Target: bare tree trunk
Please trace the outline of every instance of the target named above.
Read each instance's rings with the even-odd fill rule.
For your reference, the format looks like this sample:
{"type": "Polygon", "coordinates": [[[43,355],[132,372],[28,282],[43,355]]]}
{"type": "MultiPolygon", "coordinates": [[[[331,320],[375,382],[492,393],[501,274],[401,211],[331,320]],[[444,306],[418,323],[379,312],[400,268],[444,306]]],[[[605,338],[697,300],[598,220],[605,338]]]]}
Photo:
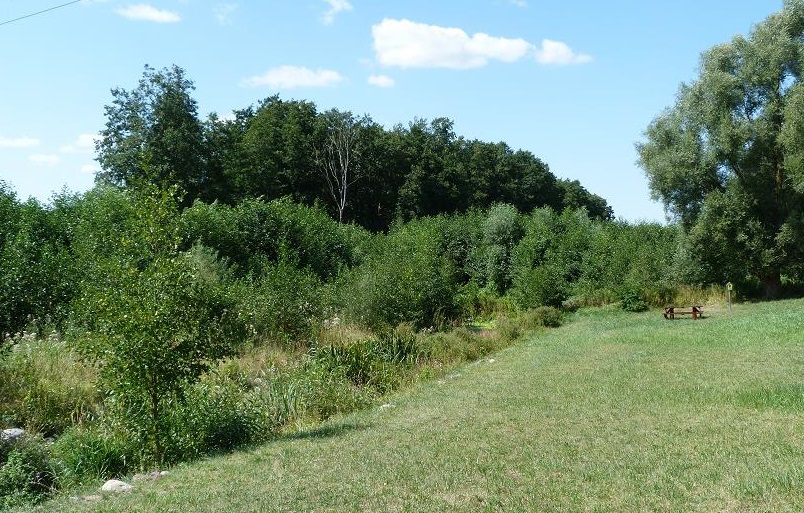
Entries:
{"type": "Polygon", "coordinates": [[[348,200],[348,188],[360,178],[359,169],[355,162],[356,152],[356,144],[358,140],[360,127],[349,113],[344,114],[334,113],[330,121],[327,136],[322,153],[319,157],[330,194],[337,210],[339,223],[343,223],[344,215],[348,200]]]}

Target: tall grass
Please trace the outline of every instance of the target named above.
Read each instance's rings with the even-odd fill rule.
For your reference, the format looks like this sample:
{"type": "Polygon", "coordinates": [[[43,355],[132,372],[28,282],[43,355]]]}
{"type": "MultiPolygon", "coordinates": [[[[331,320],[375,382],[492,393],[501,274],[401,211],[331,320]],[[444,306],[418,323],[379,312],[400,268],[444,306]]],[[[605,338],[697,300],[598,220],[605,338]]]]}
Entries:
{"type": "Polygon", "coordinates": [[[8,349],[0,351],[0,424],[9,427],[20,427],[45,436],[56,436],[71,426],[88,422],[95,416],[100,397],[94,386],[96,375],[95,369],[82,363],[77,355],[54,333],[41,340],[37,340],[34,334],[26,333],[11,341],[8,349]]]}

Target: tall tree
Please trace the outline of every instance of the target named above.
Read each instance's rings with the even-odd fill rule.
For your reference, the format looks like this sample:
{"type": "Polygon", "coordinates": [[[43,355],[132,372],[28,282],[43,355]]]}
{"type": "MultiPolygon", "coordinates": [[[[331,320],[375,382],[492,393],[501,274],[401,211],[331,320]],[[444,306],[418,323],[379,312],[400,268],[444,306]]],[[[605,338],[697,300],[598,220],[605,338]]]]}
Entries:
{"type": "Polygon", "coordinates": [[[283,101],[276,95],[262,100],[255,112],[243,117],[245,130],[238,146],[240,156],[234,167],[230,167],[227,174],[233,186],[242,197],[262,197],[272,199],[288,196],[299,202],[311,204],[323,194],[315,162],[315,153],[317,146],[317,123],[318,115],[315,104],[304,101],[283,101]]]}
{"type": "Polygon", "coordinates": [[[699,78],[690,84],[682,85],[676,103],[653,121],[646,131],[645,140],[637,145],[640,162],[647,175],[653,195],[663,201],[668,211],[679,218],[690,234],[691,244],[711,280],[742,279],[747,274],[762,280],[766,297],[776,297],[781,291],[781,273],[794,273],[804,253],[804,191],[802,186],[804,145],[804,87],[801,76],[804,59],[804,0],[786,0],[783,9],[756,26],[748,37],[736,36],[730,42],[713,47],[702,55],[699,78]]]}
{"type": "Polygon", "coordinates": [[[106,124],[96,144],[97,159],[102,168],[95,181],[130,187],[145,183],[152,183],[162,187],[179,186],[185,193],[189,202],[211,189],[205,156],[206,149],[203,126],[198,116],[196,102],[191,95],[195,85],[186,76],[184,70],[176,65],[158,71],[147,65],[136,89],[130,91],[120,88],[112,89],[113,102],[105,107],[106,124]]]}

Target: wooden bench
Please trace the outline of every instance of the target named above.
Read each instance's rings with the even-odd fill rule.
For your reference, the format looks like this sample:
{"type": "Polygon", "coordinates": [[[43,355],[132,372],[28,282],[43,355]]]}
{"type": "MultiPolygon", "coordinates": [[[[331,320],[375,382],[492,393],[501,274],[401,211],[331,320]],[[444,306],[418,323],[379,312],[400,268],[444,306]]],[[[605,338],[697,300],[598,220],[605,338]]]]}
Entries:
{"type": "Polygon", "coordinates": [[[679,309],[673,306],[667,306],[664,310],[664,318],[672,320],[678,315],[691,315],[693,320],[703,318],[703,306],[691,306],[689,310],[679,309]]]}

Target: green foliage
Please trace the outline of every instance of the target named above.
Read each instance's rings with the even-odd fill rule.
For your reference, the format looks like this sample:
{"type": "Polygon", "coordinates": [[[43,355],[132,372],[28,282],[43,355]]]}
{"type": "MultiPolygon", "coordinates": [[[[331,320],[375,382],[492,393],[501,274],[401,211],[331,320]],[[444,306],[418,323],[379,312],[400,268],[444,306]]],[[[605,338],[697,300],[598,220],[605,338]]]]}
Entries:
{"type": "Polygon", "coordinates": [[[422,359],[425,355],[415,334],[403,331],[391,331],[379,337],[360,340],[338,345],[330,345],[313,348],[313,354],[315,361],[335,374],[343,375],[357,387],[370,387],[383,394],[398,388],[404,378],[404,372],[422,359]]]}
{"type": "Polygon", "coordinates": [[[493,290],[502,296],[510,286],[512,281],[511,260],[511,253],[523,234],[519,213],[513,205],[499,204],[492,207],[483,223],[483,243],[485,251],[485,283],[493,290]]]}
{"type": "Polygon", "coordinates": [[[540,307],[531,308],[515,314],[500,316],[495,323],[500,338],[503,343],[509,343],[519,339],[525,334],[536,329],[548,327],[552,328],[561,326],[563,322],[563,315],[560,309],[549,306],[538,306],[540,307]]]}
{"type": "Polygon", "coordinates": [[[620,305],[623,310],[631,312],[640,312],[647,311],[649,307],[648,303],[638,291],[627,291],[622,294],[620,300],[620,305]]]}
{"type": "Polygon", "coordinates": [[[626,292],[635,292],[644,296],[654,306],[663,306],[669,301],[677,284],[684,283],[696,270],[696,260],[682,254],[683,242],[681,229],[671,226],[665,227],[650,223],[628,224],[616,222],[603,224],[594,228],[590,235],[590,245],[583,257],[580,277],[573,289],[574,296],[580,299],[582,303],[590,305],[615,301],[626,292]]]}
{"type": "Polygon", "coordinates": [[[255,342],[270,341],[289,347],[302,345],[308,341],[315,327],[322,317],[323,301],[321,285],[315,275],[286,261],[281,261],[275,264],[265,264],[262,274],[241,280],[236,285],[233,290],[238,299],[239,320],[245,323],[250,335],[255,342]]]}
{"type": "Polygon", "coordinates": [[[78,322],[86,331],[76,335],[76,345],[85,356],[99,364],[102,385],[114,398],[119,409],[131,422],[143,444],[148,446],[154,460],[161,461],[163,420],[171,405],[180,399],[186,386],[191,383],[215,361],[233,352],[238,328],[234,303],[219,286],[178,253],[179,240],[176,234],[176,208],[169,192],[153,192],[136,198],[133,211],[137,221],[131,232],[120,234],[119,245],[128,250],[124,254],[114,256],[99,265],[106,272],[93,284],[86,284],[78,308],[78,322]]]}
{"type": "Polygon", "coordinates": [[[589,238],[592,232],[592,225],[584,210],[566,211],[559,215],[548,209],[534,211],[525,222],[525,234],[513,252],[513,284],[512,295],[519,305],[526,308],[544,305],[558,307],[569,297],[572,284],[580,278],[583,257],[589,246],[589,238]]]}
{"type": "Polygon", "coordinates": [[[14,344],[12,351],[0,351],[0,425],[19,426],[46,436],[56,436],[74,424],[84,422],[92,418],[99,398],[93,386],[94,372],[79,362],[77,356],[62,342],[53,336],[41,341],[35,341],[29,336],[11,340],[14,344]]]}
{"type": "Polygon", "coordinates": [[[199,243],[215,250],[232,264],[239,275],[243,276],[249,273],[260,273],[264,264],[284,259],[295,262],[297,266],[308,268],[319,277],[326,280],[334,278],[341,269],[353,265],[358,257],[360,244],[367,238],[358,228],[341,225],[328,217],[321,209],[308,207],[294,203],[288,198],[267,202],[260,200],[246,200],[233,207],[217,204],[196,203],[182,214],[182,238],[186,244],[199,243]]]}
{"type": "Polygon", "coordinates": [[[736,36],[729,42],[714,47],[703,54],[698,79],[681,87],[675,105],[651,122],[646,132],[646,140],[638,145],[641,164],[648,176],[651,190],[682,223],[690,233],[694,257],[700,261],[702,274],[706,281],[743,280],[747,274],[762,281],[766,297],[777,297],[781,291],[781,274],[797,275],[804,252],[802,177],[801,113],[799,108],[804,94],[798,70],[804,50],[804,4],[798,0],[791,0],[780,11],[754,27],[748,37],[736,36]]]}
{"type": "Polygon", "coordinates": [[[5,189],[0,181],[0,215],[7,216],[0,228],[5,231],[0,235],[0,345],[6,336],[20,332],[30,324],[34,324],[40,332],[47,326],[62,327],[68,311],[67,306],[75,293],[75,277],[73,261],[69,252],[69,226],[57,210],[49,211],[33,199],[21,204],[16,203],[14,195],[5,189]]]}
{"type": "Polygon", "coordinates": [[[66,486],[74,486],[122,476],[139,466],[142,449],[135,438],[126,435],[123,431],[111,429],[101,424],[87,427],[75,427],[64,432],[55,442],[52,447],[52,459],[61,483],[66,486]]]}
{"type": "Polygon", "coordinates": [[[112,89],[113,102],[105,107],[106,125],[96,143],[98,160],[103,170],[95,177],[99,183],[119,185],[133,189],[155,185],[162,188],[177,187],[187,193],[190,199],[205,197],[207,192],[215,190],[214,177],[208,170],[205,156],[207,152],[203,128],[197,113],[197,103],[191,96],[194,86],[193,82],[186,78],[184,70],[175,65],[158,71],[146,65],[137,87],[130,91],[120,88],[112,89]]]}
{"type": "Polygon", "coordinates": [[[388,328],[403,322],[410,322],[419,327],[438,326],[456,312],[455,294],[457,290],[457,279],[455,267],[442,250],[442,241],[438,221],[422,220],[404,225],[391,232],[366,259],[361,266],[349,274],[344,289],[344,305],[349,316],[359,323],[376,328],[388,328]]]}
{"type": "Polygon", "coordinates": [[[0,509],[4,509],[39,502],[52,493],[57,485],[57,480],[51,465],[50,456],[46,446],[41,439],[27,438],[13,442],[6,442],[0,441],[0,509]]]}
{"type": "Polygon", "coordinates": [[[297,374],[291,377],[300,395],[300,404],[305,416],[318,420],[326,419],[335,415],[351,412],[367,406],[376,398],[376,391],[370,388],[359,388],[342,372],[334,371],[325,361],[323,364],[314,358],[309,358],[297,374]]]}

